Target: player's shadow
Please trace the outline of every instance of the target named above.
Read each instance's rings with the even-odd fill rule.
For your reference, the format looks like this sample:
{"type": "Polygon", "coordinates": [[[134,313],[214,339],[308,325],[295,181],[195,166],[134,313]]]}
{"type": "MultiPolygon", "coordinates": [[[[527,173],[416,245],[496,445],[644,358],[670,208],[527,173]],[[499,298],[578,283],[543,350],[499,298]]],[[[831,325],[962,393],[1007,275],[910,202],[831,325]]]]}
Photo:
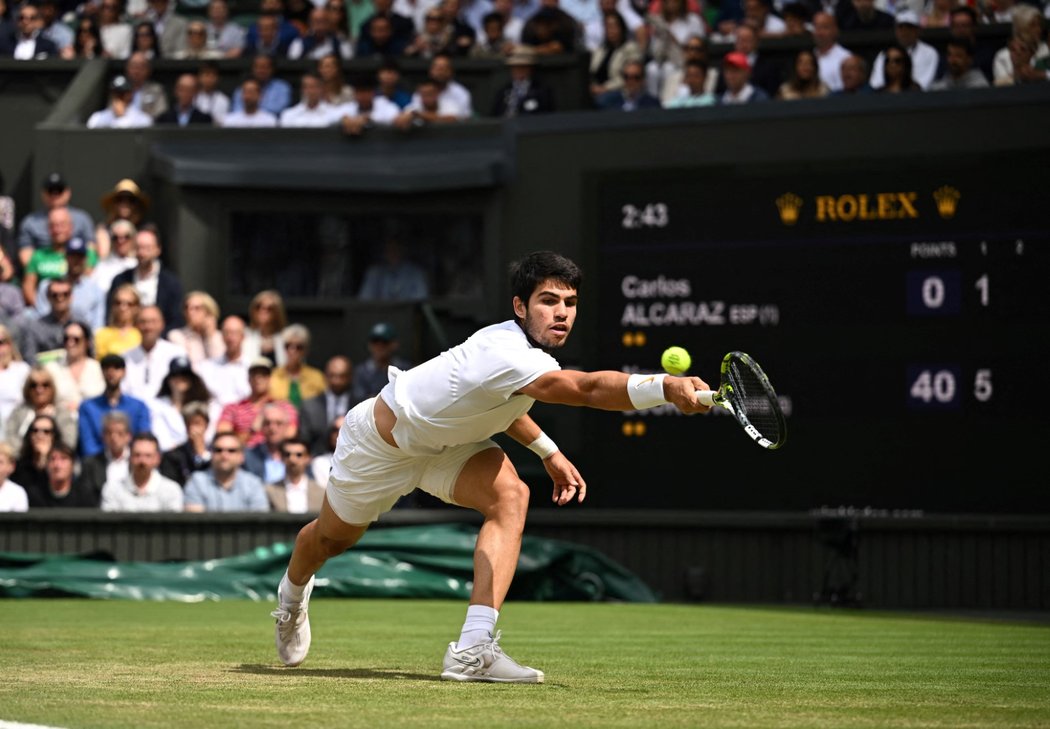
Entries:
{"type": "Polygon", "coordinates": [[[439,677],[435,675],[413,673],[394,669],[365,668],[290,668],[270,665],[256,664],[242,664],[230,669],[230,672],[272,676],[281,675],[297,675],[324,678],[351,679],[382,679],[428,681],[440,681],[439,677]]]}

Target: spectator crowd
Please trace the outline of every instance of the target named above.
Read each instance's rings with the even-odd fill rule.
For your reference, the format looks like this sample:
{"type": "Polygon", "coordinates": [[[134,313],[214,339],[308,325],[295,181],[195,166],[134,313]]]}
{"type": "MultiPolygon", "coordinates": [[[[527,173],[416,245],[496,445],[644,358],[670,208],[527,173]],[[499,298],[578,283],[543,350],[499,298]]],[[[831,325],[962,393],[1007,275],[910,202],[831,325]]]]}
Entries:
{"type": "Polygon", "coordinates": [[[503,118],[555,110],[554,94],[535,75],[538,59],[547,55],[588,54],[592,106],[605,110],[690,107],[857,94],[914,92],[1045,82],[1050,74],[1047,22],[1050,10],[1033,0],[863,0],[417,0],[259,0],[250,13],[232,17],[228,1],[153,0],[30,0],[10,8],[0,0],[0,56],[121,59],[125,71],[109,82],[109,103],[86,122],[94,128],[205,124],[229,127],[340,127],[354,136],[375,125],[409,129],[422,124],[459,122],[479,114],[503,118]],[[486,106],[455,78],[456,63],[465,58],[498,58],[507,63],[510,79],[486,106]],[[183,73],[169,89],[151,80],[152,63],[160,57],[200,61],[195,73],[183,73]],[[891,41],[875,55],[840,45],[840,31],[883,31],[891,41]],[[250,71],[228,95],[219,86],[223,59],[250,58],[250,71]],[[405,58],[427,59],[429,74],[412,88],[405,85],[398,61],[405,58]],[[311,69],[296,79],[296,88],[276,74],[275,64],[284,59],[311,60],[311,69]],[[767,39],[798,38],[803,46],[792,59],[764,52],[767,39]],[[1009,24],[1012,31],[1006,44],[990,43],[976,30],[983,24],[1009,24]],[[379,71],[344,76],[346,60],[374,58],[379,71]],[[927,31],[944,28],[949,34],[940,51],[922,39],[927,31]],[[717,59],[710,57],[711,43],[730,45],[717,59]]]}
{"type": "MultiPolygon", "coordinates": [[[[258,511],[315,512],[319,509],[338,432],[348,409],[382,389],[390,364],[406,369],[411,364],[400,356],[398,334],[390,322],[376,321],[368,337],[368,358],[357,365],[341,353],[315,365],[310,356],[311,332],[303,323],[289,322],[281,294],[273,290],[258,291],[244,315],[221,312],[215,299],[204,291],[185,291],[177,274],[163,263],[163,240],[149,218],[150,197],[131,179],[122,180],[100,201],[104,214],[97,223],[87,211],[72,206],[72,189],[60,174],[50,174],[41,189],[42,208],[22,218],[15,236],[0,246],[0,470],[0,512],[64,506],[117,511],[258,511]]],[[[420,292],[417,288],[387,287],[387,279],[419,283],[417,269],[383,260],[371,272],[378,300],[420,292]]]]}

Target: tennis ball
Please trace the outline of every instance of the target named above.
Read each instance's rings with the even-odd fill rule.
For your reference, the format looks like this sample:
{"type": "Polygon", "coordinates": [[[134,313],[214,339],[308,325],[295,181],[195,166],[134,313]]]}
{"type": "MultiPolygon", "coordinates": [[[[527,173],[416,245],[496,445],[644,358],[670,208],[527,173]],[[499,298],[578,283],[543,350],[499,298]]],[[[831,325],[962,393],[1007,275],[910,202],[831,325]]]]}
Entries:
{"type": "Polygon", "coordinates": [[[673,346],[666,349],[661,356],[661,364],[664,370],[670,374],[675,375],[680,375],[687,371],[691,365],[691,356],[683,347],[673,346]]]}

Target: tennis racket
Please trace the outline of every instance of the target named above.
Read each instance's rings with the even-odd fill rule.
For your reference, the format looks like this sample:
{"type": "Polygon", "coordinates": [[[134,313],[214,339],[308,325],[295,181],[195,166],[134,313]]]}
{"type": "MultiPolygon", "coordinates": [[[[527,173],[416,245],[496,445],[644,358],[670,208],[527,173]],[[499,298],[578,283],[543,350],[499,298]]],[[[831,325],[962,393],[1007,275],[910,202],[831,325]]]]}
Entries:
{"type": "Polygon", "coordinates": [[[730,412],[753,440],[764,448],[772,450],[782,447],[786,439],[786,423],[775,392],[763,370],[748,354],[733,350],[722,359],[719,389],[715,390],[705,390],[697,391],[698,402],[708,406],[721,406],[730,412]]]}

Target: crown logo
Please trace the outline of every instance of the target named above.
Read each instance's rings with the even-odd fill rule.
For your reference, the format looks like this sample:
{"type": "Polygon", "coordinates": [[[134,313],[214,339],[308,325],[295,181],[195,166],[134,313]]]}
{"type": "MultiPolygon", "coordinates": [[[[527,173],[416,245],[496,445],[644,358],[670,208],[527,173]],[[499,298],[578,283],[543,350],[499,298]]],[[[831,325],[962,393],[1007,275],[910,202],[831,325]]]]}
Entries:
{"type": "Polygon", "coordinates": [[[783,224],[787,226],[791,226],[796,224],[799,218],[800,210],[803,204],[803,199],[794,193],[786,193],[776,199],[776,204],[783,224]]]}
{"type": "Polygon", "coordinates": [[[955,188],[946,185],[941,187],[933,192],[934,197],[939,215],[944,219],[951,219],[955,214],[958,201],[962,194],[955,188]]]}

